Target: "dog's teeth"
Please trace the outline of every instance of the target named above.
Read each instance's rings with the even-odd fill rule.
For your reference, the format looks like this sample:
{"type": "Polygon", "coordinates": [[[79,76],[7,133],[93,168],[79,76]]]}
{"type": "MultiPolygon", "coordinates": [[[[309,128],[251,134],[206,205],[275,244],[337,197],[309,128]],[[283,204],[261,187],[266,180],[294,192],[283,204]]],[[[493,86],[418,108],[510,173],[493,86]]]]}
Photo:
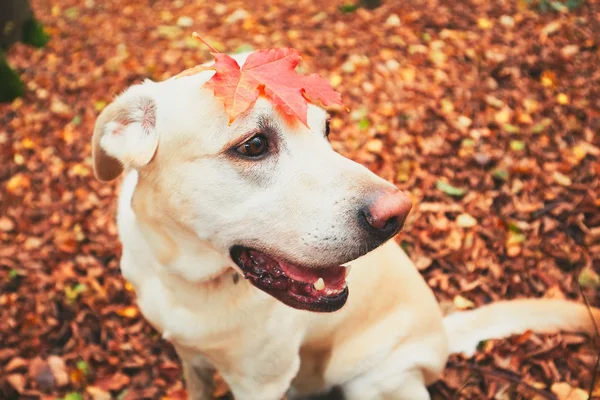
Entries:
{"type": "Polygon", "coordinates": [[[349,264],[347,267],[346,265],[345,272],[345,277],[349,277],[347,276],[349,275],[351,271],[351,267],[349,264]]]}
{"type": "Polygon", "coordinates": [[[324,278],[319,278],[313,285],[315,289],[320,291],[324,289],[325,287],[325,283],[323,279],[324,278]]]}

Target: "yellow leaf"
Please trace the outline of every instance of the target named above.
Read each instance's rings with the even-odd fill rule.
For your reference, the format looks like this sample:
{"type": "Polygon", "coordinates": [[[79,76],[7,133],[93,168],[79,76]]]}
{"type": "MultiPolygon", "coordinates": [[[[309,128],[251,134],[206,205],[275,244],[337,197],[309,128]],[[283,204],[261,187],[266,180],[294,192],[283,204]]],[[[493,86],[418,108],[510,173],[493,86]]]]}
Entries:
{"type": "Polygon", "coordinates": [[[374,153],[381,153],[381,152],[383,148],[383,143],[381,140],[377,139],[371,139],[373,140],[369,140],[366,144],[366,149],[371,152],[374,153]]]}
{"type": "Polygon", "coordinates": [[[449,114],[453,112],[454,110],[454,106],[451,100],[447,98],[443,98],[440,102],[442,111],[445,114],[449,114]]]}
{"type": "Polygon", "coordinates": [[[563,93],[559,93],[557,96],[557,102],[562,105],[565,105],[569,103],[569,96],[563,93]]]}
{"type": "Polygon", "coordinates": [[[572,150],[574,156],[578,164],[579,163],[588,155],[586,154],[588,154],[586,146],[580,145],[582,144],[577,144],[572,150]]]}
{"type": "Polygon", "coordinates": [[[291,40],[297,40],[300,36],[300,32],[297,30],[289,30],[287,33],[288,39],[291,40]]]}
{"type": "Polygon", "coordinates": [[[16,192],[20,189],[30,188],[30,183],[31,183],[29,177],[23,174],[17,174],[12,177],[9,180],[6,185],[8,191],[12,192],[16,192]]]}
{"type": "Polygon", "coordinates": [[[458,216],[456,221],[458,226],[461,227],[465,228],[469,228],[473,227],[477,225],[477,220],[469,214],[465,213],[463,213],[458,216]]]}
{"type": "Polygon", "coordinates": [[[457,125],[458,123],[459,127],[466,129],[471,126],[473,120],[463,115],[460,115],[457,120],[457,125]]]}
{"type": "Polygon", "coordinates": [[[90,175],[91,173],[90,169],[85,165],[81,163],[78,163],[71,167],[69,171],[69,176],[73,176],[86,177],[90,175]]]}
{"type": "Polygon", "coordinates": [[[386,102],[380,106],[379,110],[378,110],[382,115],[390,117],[396,115],[397,111],[392,103],[386,102]]]}
{"type": "Polygon", "coordinates": [[[470,300],[462,296],[458,295],[454,297],[453,302],[455,306],[459,309],[465,309],[474,308],[475,304],[470,300]]]}
{"type": "Polygon", "coordinates": [[[556,83],[556,74],[552,71],[545,70],[541,75],[541,82],[544,87],[554,87],[556,83]]]}
{"type": "Polygon", "coordinates": [[[133,306],[130,306],[125,308],[118,311],[117,312],[118,315],[122,317],[129,318],[134,318],[138,316],[139,312],[138,308],[133,306]]]}
{"type": "Polygon", "coordinates": [[[492,23],[494,22],[489,19],[485,18],[481,17],[483,18],[479,18],[477,22],[479,27],[479,28],[487,30],[492,28],[494,24],[492,23]]]}
{"type": "Polygon", "coordinates": [[[62,131],[61,136],[64,141],[68,144],[70,144],[74,142],[75,137],[74,133],[70,127],[68,125],[65,130],[62,131]]]}
{"type": "Polygon", "coordinates": [[[340,118],[332,118],[331,123],[331,129],[334,130],[340,129],[343,127],[344,123],[342,119],[340,118]]]}
{"type": "Polygon", "coordinates": [[[403,81],[407,83],[411,83],[415,81],[416,75],[416,71],[413,69],[407,68],[403,68],[399,70],[402,81],[403,81]]]}
{"type": "Polygon", "coordinates": [[[557,171],[554,171],[553,176],[554,181],[560,185],[563,186],[570,186],[572,183],[571,179],[567,176],[557,171]]]}
{"type": "Polygon", "coordinates": [[[132,292],[134,291],[134,287],[129,282],[125,282],[125,285],[124,286],[126,290],[132,292]]]}
{"type": "Polygon", "coordinates": [[[523,100],[523,105],[525,108],[526,112],[531,113],[533,113],[538,110],[538,104],[536,100],[527,98],[523,100]]]}
{"type": "Polygon", "coordinates": [[[550,23],[545,26],[542,29],[540,33],[540,40],[544,43],[550,35],[556,32],[561,28],[562,22],[563,21],[558,20],[550,23]]]}
{"type": "Polygon", "coordinates": [[[30,139],[28,138],[26,138],[21,141],[21,146],[26,149],[32,149],[35,147],[35,143],[30,139]]]}
{"type": "Polygon", "coordinates": [[[340,75],[336,74],[330,78],[330,82],[331,86],[335,88],[339,86],[342,82],[342,78],[340,75]]]}
{"type": "Polygon", "coordinates": [[[529,125],[530,125],[534,122],[533,121],[532,117],[528,114],[521,113],[518,117],[518,122],[522,124],[529,125]]]}
{"type": "Polygon", "coordinates": [[[397,171],[396,176],[396,180],[400,182],[405,182],[409,180],[411,175],[411,164],[409,160],[403,160],[400,164],[397,171]]]}
{"type": "Polygon", "coordinates": [[[162,22],[167,22],[171,21],[174,17],[172,13],[168,11],[161,11],[160,14],[160,18],[162,22]]]}
{"type": "Polygon", "coordinates": [[[242,28],[247,31],[250,30],[255,26],[255,22],[253,18],[251,17],[249,17],[244,20],[242,24],[242,28]]]}
{"type": "Polygon", "coordinates": [[[510,122],[512,114],[512,110],[510,108],[506,107],[501,110],[496,113],[495,112],[494,118],[496,122],[500,125],[504,125],[510,122]]]}
{"type": "Polygon", "coordinates": [[[429,60],[437,66],[441,66],[446,62],[447,58],[446,54],[442,51],[437,49],[433,50],[429,53],[429,60]]]}

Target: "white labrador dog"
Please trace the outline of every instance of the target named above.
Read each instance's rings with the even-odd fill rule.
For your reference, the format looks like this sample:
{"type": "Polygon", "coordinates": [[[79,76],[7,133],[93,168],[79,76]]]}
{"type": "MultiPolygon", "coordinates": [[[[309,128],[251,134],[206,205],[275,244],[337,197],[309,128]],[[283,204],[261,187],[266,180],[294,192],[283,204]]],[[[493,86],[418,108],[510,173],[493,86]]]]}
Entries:
{"type": "MultiPolygon", "coordinates": [[[[288,392],[297,395],[319,393],[338,385],[348,400],[417,400],[430,398],[426,386],[439,378],[450,352],[472,353],[480,340],[500,337],[527,330],[548,331],[563,329],[593,332],[593,323],[584,305],[554,300],[522,300],[492,304],[479,309],[443,317],[435,297],[405,253],[391,238],[400,230],[412,203],[401,191],[358,164],[335,153],[328,144],[327,112],[311,104],[308,114],[309,128],[283,118],[264,97],[230,126],[222,105],[203,85],[214,73],[207,71],[192,76],[132,86],[105,109],[98,118],[92,140],[96,177],[110,182],[126,170],[118,204],[118,228],[123,247],[121,263],[123,274],[135,287],[140,308],[144,316],[173,343],[183,363],[184,373],[190,399],[211,399],[212,372],[219,370],[238,400],[278,400],[288,392]],[[352,273],[342,265],[352,261],[352,273]]],[[[236,56],[240,66],[247,55],[236,56]]]]}

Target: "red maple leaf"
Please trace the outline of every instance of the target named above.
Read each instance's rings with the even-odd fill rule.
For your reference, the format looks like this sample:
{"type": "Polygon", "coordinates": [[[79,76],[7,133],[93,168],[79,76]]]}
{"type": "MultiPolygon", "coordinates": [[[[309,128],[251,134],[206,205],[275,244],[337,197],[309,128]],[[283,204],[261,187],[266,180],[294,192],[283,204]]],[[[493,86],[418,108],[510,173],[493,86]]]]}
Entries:
{"type": "Polygon", "coordinates": [[[307,102],[319,100],[324,106],[337,105],[343,105],[340,94],[333,89],[329,82],[316,74],[305,76],[299,74],[294,70],[302,58],[297,50],[290,48],[275,49],[260,50],[249,55],[242,67],[231,57],[222,53],[213,53],[216,62],[211,67],[199,66],[184,72],[178,76],[188,76],[208,69],[216,71],[214,76],[204,86],[214,91],[215,97],[222,101],[230,118],[230,123],[254,104],[259,95],[263,94],[277,107],[286,114],[297,118],[307,126],[307,102]]]}

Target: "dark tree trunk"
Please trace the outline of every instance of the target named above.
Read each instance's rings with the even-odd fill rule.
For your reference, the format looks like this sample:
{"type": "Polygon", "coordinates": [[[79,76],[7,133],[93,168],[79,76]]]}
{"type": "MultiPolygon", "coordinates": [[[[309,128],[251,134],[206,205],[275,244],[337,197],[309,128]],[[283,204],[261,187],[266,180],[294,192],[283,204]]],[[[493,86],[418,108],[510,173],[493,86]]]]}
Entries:
{"type": "Polygon", "coordinates": [[[368,9],[374,9],[382,5],[382,0],[360,0],[360,4],[364,7],[368,9]]]}
{"type": "Polygon", "coordinates": [[[0,0],[0,102],[11,101],[23,94],[23,85],[17,73],[13,70],[9,66],[4,52],[14,43],[20,41],[26,44],[38,47],[44,46],[49,37],[44,33],[43,28],[34,16],[28,0],[0,0]]]}
{"type": "Polygon", "coordinates": [[[26,24],[33,19],[33,14],[28,0],[0,0],[0,49],[6,50],[15,42],[23,40],[25,31],[26,24]]]}

